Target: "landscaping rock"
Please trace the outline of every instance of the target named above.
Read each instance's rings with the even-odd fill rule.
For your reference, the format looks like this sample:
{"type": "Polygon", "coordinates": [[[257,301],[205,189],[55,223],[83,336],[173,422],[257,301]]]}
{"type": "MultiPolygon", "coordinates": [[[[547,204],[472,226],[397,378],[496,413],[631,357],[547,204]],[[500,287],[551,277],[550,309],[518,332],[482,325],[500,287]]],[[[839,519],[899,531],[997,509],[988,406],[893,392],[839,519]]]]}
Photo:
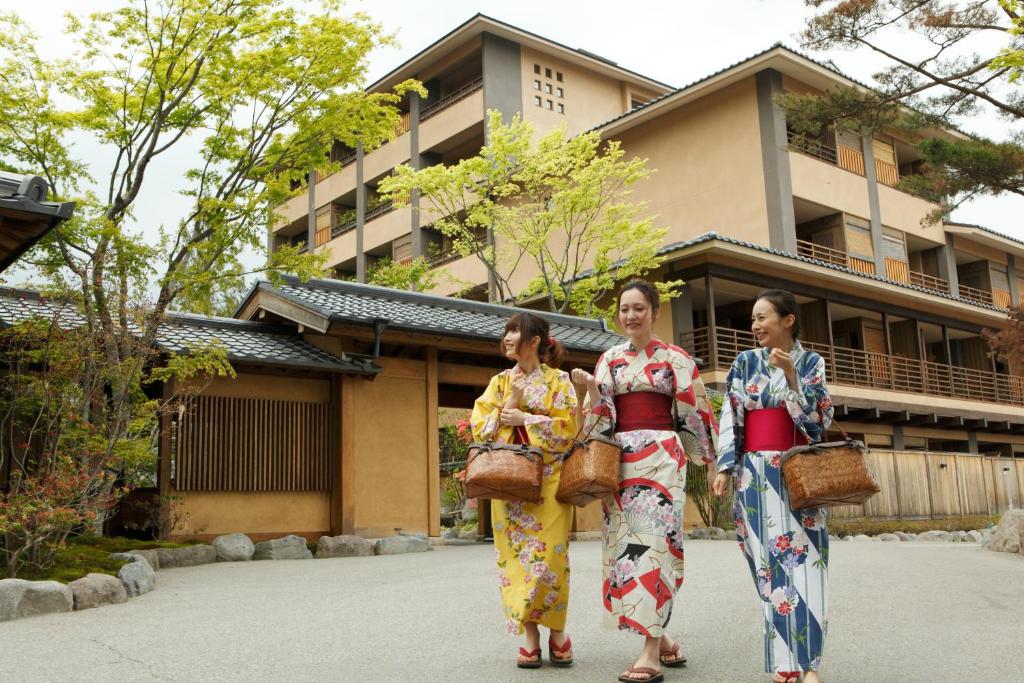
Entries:
{"type": "Polygon", "coordinates": [[[154,590],[156,579],[155,572],[147,561],[142,556],[132,555],[134,560],[122,567],[118,572],[118,576],[125,588],[128,597],[136,597],[154,590]]]}
{"type": "Polygon", "coordinates": [[[1024,510],[1009,510],[1002,515],[998,524],[995,528],[987,547],[994,551],[1014,553],[1024,553],[1024,510]]]}
{"type": "Polygon", "coordinates": [[[119,578],[100,573],[89,573],[84,577],[68,584],[73,594],[74,610],[82,610],[97,607],[108,604],[119,604],[127,601],[128,595],[125,586],[119,578]]]}
{"type": "Polygon", "coordinates": [[[705,540],[710,539],[710,529],[705,527],[698,527],[693,530],[690,535],[691,539],[701,540],[705,540]]]}
{"type": "Polygon", "coordinates": [[[313,555],[307,546],[305,538],[295,535],[290,535],[284,537],[258,543],[255,546],[254,560],[279,560],[302,559],[313,559],[313,555]]]}
{"type": "Polygon", "coordinates": [[[374,555],[373,543],[366,539],[351,535],[342,535],[333,537],[325,536],[319,537],[315,558],[352,557],[370,556],[374,555]]]}
{"type": "Polygon", "coordinates": [[[399,535],[380,539],[375,543],[374,550],[376,555],[387,555],[429,551],[431,549],[428,541],[425,537],[419,536],[399,535]]]}
{"type": "Polygon", "coordinates": [[[939,530],[929,530],[918,535],[919,540],[930,542],[950,542],[952,539],[952,535],[950,532],[939,530]]]}
{"type": "Polygon", "coordinates": [[[985,537],[980,531],[976,530],[967,531],[966,534],[965,542],[969,542],[982,543],[985,537]]]}
{"type": "Polygon", "coordinates": [[[458,539],[460,530],[457,528],[444,528],[441,535],[445,539],[458,539]]]}
{"type": "Polygon", "coordinates": [[[859,534],[857,535],[852,537],[853,542],[854,541],[871,541],[872,539],[871,537],[864,534],[859,534]]]}
{"type": "Polygon", "coordinates": [[[72,611],[74,604],[73,593],[68,586],[56,581],[29,581],[21,579],[1,579],[0,584],[0,622],[43,614],[66,612],[72,611]]]}
{"type": "Polygon", "coordinates": [[[710,527],[708,530],[710,540],[729,540],[730,537],[728,532],[723,529],[716,527],[710,527]]]}
{"type": "Polygon", "coordinates": [[[150,549],[148,550],[135,550],[129,551],[124,554],[141,557],[147,562],[154,571],[159,571],[161,567],[159,553],[156,549],[150,549]]]}
{"type": "Polygon", "coordinates": [[[896,531],[895,534],[900,540],[904,542],[917,540],[917,536],[914,534],[901,531],[896,531]]]}
{"type": "Polygon", "coordinates": [[[161,548],[157,550],[159,567],[163,569],[178,567],[188,567],[215,562],[217,557],[216,550],[210,545],[203,544],[178,548],[161,548]]]}
{"type": "Polygon", "coordinates": [[[888,542],[901,542],[902,539],[897,535],[893,533],[884,533],[877,536],[877,541],[888,542]]]}
{"type": "Polygon", "coordinates": [[[477,527],[471,527],[469,528],[460,529],[457,536],[457,539],[466,540],[477,540],[479,535],[477,527]]]}
{"type": "Polygon", "coordinates": [[[229,562],[238,561],[248,561],[252,559],[255,551],[255,546],[251,539],[244,533],[234,533],[217,537],[212,543],[212,545],[216,552],[216,557],[217,561],[229,562]]]}
{"type": "Polygon", "coordinates": [[[853,537],[849,535],[841,537],[841,540],[845,541],[849,541],[853,540],[853,537]]]}

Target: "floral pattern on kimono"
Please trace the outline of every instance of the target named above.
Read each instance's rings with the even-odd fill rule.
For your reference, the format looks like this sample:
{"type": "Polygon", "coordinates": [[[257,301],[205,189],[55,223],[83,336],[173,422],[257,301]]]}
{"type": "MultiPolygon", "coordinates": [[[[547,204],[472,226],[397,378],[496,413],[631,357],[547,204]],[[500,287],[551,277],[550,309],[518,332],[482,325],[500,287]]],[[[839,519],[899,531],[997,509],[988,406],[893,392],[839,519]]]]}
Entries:
{"type": "Polygon", "coordinates": [[[820,441],[831,421],[834,408],[826,385],[824,359],[795,342],[791,353],[797,372],[799,391],[790,389],[783,370],[769,364],[770,349],[746,350],[736,358],[729,373],[720,421],[717,470],[733,474],[735,491],[733,512],[740,549],[746,560],[763,607],[765,672],[817,670],[820,666],[827,631],[828,553],[827,509],[823,508],[792,510],[781,469],[781,451],[748,451],[744,448],[746,415],[752,410],[784,406],[797,429],[811,441],[820,441]]]}
{"type": "Polygon", "coordinates": [[[676,592],[684,580],[683,517],[687,458],[699,464],[713,462],[718,429],[715,418],[695,363],[684,350],[656,339],[639,352],[628,343],[609,349],[599,360],[595,373],[601,398],[588,415],[587,428],[616,439],[623,448],[620,470],[620,487],[616,495],[603,501],[603,600],[605,625],[651,637],[659,637],[670,620],[676,592]],[[615,396],[633,392],[655,392],[672,397],[674,430],[644,429],[615,433],[617,418],[615,396]]]}
{"type": "MultiPolygon", "coordinates": [[[[525,622],[535,622],[553,630],[564,630],[567,613],[569,588],[568,539],[573,517],[572,505],[558,502],[555,497],[561,472],[561,460],[576,434],[574,414],[577,403],[575,391],[567,373],[542,365],[526,376],[527,386],[518,409],[526,412],[524,419],[529,445],[543,450],[544,460],[541,501],[535,504],[492,500],[492,520],[501,594],[507,631],[512,634],[522,634],[525,622]]],[[[517,366],[493,377],[486,391],[476,400],[470,422],[475,442],[513,443],[514,427],[500,425],[499,414],[515,378],[522,375],[517,366]]]]}

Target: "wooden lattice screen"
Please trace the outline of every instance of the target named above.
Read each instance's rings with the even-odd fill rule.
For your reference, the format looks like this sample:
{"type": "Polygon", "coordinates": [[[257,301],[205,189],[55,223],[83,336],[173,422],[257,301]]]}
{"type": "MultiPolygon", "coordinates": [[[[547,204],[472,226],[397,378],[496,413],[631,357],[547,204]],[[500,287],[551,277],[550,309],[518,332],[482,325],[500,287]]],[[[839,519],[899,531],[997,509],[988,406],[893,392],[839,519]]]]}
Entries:
{"type": "Polygon", "coordinates": [[[175,480],[178,491],[328,491],[329,437],[328,403],[199,396],[178,422],[175,438],[175,480]]]}

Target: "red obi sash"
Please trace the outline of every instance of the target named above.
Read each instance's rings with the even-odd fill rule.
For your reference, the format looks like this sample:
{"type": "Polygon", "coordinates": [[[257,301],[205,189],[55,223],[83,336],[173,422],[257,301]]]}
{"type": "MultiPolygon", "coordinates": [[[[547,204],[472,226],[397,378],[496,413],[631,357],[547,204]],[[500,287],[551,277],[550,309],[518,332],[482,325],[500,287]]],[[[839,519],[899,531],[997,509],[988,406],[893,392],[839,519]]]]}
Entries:
{"type": "Polygon", "coordinates": [[[649,430],[672,431],[674,427],[672,412],[672,397],[661,393],[646,391],[644,392],[632,392],[615,396],[614,400],[616,412],[616,433],[640,430],[649,430]]]}
{"type": "Polygon", "coordinates": [[[757,409],[748,411],[745,416],[744,433],[744,450],[748,452],[755,451],[785,451],[797,445],[805,445],[809,442],[802,432],[797,429],[786,407],[780,406],[775,408],[757,409]]]}

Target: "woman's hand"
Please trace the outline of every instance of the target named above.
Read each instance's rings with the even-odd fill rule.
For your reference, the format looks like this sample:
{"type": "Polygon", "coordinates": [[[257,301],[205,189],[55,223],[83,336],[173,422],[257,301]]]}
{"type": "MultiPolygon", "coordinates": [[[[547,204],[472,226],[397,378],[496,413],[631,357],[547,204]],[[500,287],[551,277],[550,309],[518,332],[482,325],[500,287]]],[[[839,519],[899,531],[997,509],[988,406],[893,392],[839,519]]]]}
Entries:
{"type": "Polygon", "coordinates": [[[510,408],[518,406],[522,401],[527,386],[526,377],[521,372],[513,375],[510,391],[508,398],[505,405],[510,408]]]}
{"type": "Polygon", "coordinates": [[[725,496],[728,489],[730,475],[726,472],[720,472],[715,476],[712,487],[714,495],[720,497],[725,496]]]}
{"type": "Polygon", "coordinates": [[[795,365],[791,356],[786,352],[776,347],[771,350],[769,357],[769,362],[774,366],[783,370],[790,388],[799,392],[799,386],[797,382],[797,375],[795,365]]]}
{"type": "Polygon", "coordinates": [[[580,368],[576,368],[571,371],[571,379],[574,384],[586,386],[588,389],[592,387],[596,388],[596,378],[590,373],[580,368]]]}
{"type": "Polygon", "coordinates": [[[525,412],[516,408],[503,407],[499,414],[499,421],[502,426],[521,426],[525,424],[525,412]]]}

